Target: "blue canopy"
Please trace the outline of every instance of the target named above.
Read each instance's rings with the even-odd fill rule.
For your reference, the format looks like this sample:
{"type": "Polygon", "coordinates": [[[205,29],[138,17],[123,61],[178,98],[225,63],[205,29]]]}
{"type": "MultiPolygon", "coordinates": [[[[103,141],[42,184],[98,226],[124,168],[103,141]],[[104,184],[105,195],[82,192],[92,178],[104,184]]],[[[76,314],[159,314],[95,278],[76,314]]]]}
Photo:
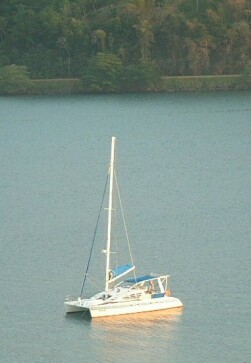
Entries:
{"type": "Polygon", "coordinates": [[[159,276],[157,274],[156,276],[150,275],[143,275],[145,276],[141,276],[134,278],[130,278],[126,280],[125,281],[129,283],[134,283],[134,284],[145,281],[151,280],[159,276]]]}
{"type": "Polygon", "coordinates": [[[131,264],[125,264],[127,265],[122,265],[115,268],[111,270],[111,278],[113,279],[118,276],[124,275],[128,270],[129,273],[129,270],[133,270],[134,268],[135,267],[131,264]]]}

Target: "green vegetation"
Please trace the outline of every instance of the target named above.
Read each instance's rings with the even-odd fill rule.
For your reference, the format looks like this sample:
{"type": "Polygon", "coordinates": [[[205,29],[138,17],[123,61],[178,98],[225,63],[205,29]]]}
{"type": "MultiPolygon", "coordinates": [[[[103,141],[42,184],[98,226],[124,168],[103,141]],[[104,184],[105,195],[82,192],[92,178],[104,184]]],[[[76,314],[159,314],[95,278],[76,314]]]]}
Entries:
{"type": "Polygon", "coordinates": [[[80,93],[84,92],[83,85],[80,79],[41,79],[39,80],[32,80],[32,94],[59,94],[76,93],[80,93]]]}
{"type": "Polygon", "coordinates": [[[158,73],[150,62],[141,62],[138,64],[124,65],[119,57],[111,53],[97,53],[97,55],[91,58],[82,77],[84,90],[92,92],[136,91],[147,90],[153,90],[159,87],[158,83],[159,79],[158,73]]]}
{"type": "Polygon", "coordinates": [[[101,52],[91,59],[86,68],[83,78],[83,83],[86,89],[86,90],[95,92],[114,91],[119,91],[119,83],[122,71],[122,63],[120,59],[114,54],[106,53],[101,52]]]}
{"type": "Polygon", "coordinates": [[[195,76],[173,77],[163,77],[162,88],[163,91],[195,91],[218,90],[228,90],[245,89],[249,88],[250,84],[247,79],[247,83],[244,83],[242,76],[233,75],[229,76],[195,76]]]}
{"type": "MultiPolygon", "coordinates": [[[[166,91],[170,92],[177,91],[194,91],[217,90],[228,90],[245,89],[250,88],[251,83],[251,79],[243,76],[184,76],[186,77],[179,76],[177,77],[162,77],[159,82],[152,91],[156,90],[165,92],[166,91]]],[[[13,89],[12,91],[6,92],[1,88],[1,80],[0,83],[0,94],[61,94],[72,93],[99,92],[99,90],[89,88],[79,79],[42,79],[38,80],[31,80],[29,87],[17,90],[17,88],[13,89]]],[[[132,84],[132,87],[127,90],[121,88],[121,92],[127,91],[130,92],[134,91],[138,93],[139,89],[149,91],[139,86],[132,84]]],[[[133,77],[135,80],[137,77],[133,77]]]]}
{"type": "MultiPolygon", "coordinates": [[[[251,13],[251,0],[44,0],[39,2],[31,0],[0,0],[0,92],[9,93],[32,92],[45,85],[50,93],[54,87],[69,92],[75,89],[94,92],[110,92],[167,89],[176,85],[179,90],[188,84],[188,79],[165,79],[161,84],[160,77],[224,75],[243,74],[242,79],[238,79],[239,85],[231,83],[228,87],[250,87],[251,31],[250,27],[251,13]],[[75,78],[82,79],[83,83],[80,87],[79,81],[57,82],[37,83],[30,88],[29,75],[33,79],[50,79],[75,78]]],[[[215,84],[215,80],[202,77],[200,83],[189,78],[191,89],[198,87],[224,88],[229,80],[225,79],[224,84],[215,84]]]]}
{"type": "Polygon", "coordinates": [[[5,66],[0,68],[0,95],[1,93],[8,94],[13,94],[26,93],[31,91],[32,85],[27,68],[24,66],[9,65],[11,66],[5,66]]]}

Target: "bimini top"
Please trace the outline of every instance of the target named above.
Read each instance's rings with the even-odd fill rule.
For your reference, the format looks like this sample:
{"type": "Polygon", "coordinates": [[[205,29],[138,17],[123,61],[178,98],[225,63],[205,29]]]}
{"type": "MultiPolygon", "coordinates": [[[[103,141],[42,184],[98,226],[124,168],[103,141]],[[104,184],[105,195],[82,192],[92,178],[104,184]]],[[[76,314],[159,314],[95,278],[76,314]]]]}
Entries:
{"type": "Polygon", "coordinates": [[[138,283],[145,281],[151,280],[160,276],[161,275],[152,275],[148,274],[150,275],[139,276],[134,278],[130,278],[124,281],[126,282],[135,284],[138,283]]]}
{"type": "Polygon", "coordinates": [[[125,265],[119,266],[109,271],[109,283],[113,282],[125,275],[134,270],[135,268],[136,267],[131,264],[129,264],[125,265]]]}
{"type": "Polygon", "coordinates": [[[115,268],[110,271],[111,277],[114,278],[118,276],[121,276],[132,271],[132,270],[136,267],[131,264],[125,264],[127,265],[122,265],[115,268]]]}

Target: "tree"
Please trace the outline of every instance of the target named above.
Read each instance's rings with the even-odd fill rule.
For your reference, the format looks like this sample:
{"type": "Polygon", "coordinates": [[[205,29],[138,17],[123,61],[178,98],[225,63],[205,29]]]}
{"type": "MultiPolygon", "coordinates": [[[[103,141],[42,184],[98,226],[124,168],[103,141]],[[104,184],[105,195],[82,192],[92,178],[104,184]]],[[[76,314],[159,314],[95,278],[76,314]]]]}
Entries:
{"type": "Polygon", "coordinates": [[[125,67],[129,66],[129,72],[133,78],[141,77],[142,65],[154,63],[163,75],[214,74],[241,74],[251,56],[250,0],[91,0],[44,0],[39,2],[32,0],[0,0],[0,67],[9,64],[23,65],[27,66],[33,78],[80,76],[86,67],[88,60],[92,63],[96,54],[109,52],[118,57],[125,67]]]}
{"type": "Polygon", "coordinates": [[[6,18],[2,16],[0,16],[0,40],[2,40],[6,37],[7,33],[7,31],[8,27],[6,18]]]}
{"type": "Polygon", "coordinates": [[[0,70],[0,93],[7,94],[11,94],[16,93],[16,94],[29,92],[28,91],[31,89],[32,85],[31,87],[30,77],[26,67],[22,66],[11,65],[9,66],[1,67],[0,70]]]}
{"type": "Polygon", "coordinates": [[[151,59],[151,48],[152,44],[154,41],[154,35],[152,31],[152,27],[150,22],[147,19],[140,21],[139,25],[135,25],[135,26],[139,33],[139,37],[141,53],[141,58],[144,62],[151,59]]]}
{"type": "Polygon", "coordinates": [[[97,53],[90,61],[82,77],[83,82],[84,86],[87,91],[96,92],[104,91],[105,92],[118,91],[120,88],[120,82],[122,70],[122,63],[120,59],[116,55],[107,53],[97,53]]]}
{"type": "Polygon", "coordinates": [[[106,45],[105,47],[106,34],[105,31],[101,29],[98,29],[94,31],[92,35],[92,42],[97,45],[98,50],[102,52],[105,52],[106,45]]]}
{"type": "Polygon", "coordinates": [[[142,61],[142,63],[125,66],[123,75],[122,80],[121,88],[125,91],[129,91],[129,92],[141,90],[139,91],[148,91],[155,90],[156,86],[159,84],[160,80],[159,74],[153,62],[142,61]]]}
{"type": "Polygon", "coordinates": [[[68,65],[67,69],[68,67],[68,77],[70,77],[71,71],[71,56],[69,50],[69,49],[66,38],[64,37],[59,37],[57,41],[57,46],[60,48],[64,49],[66,51],[68,58],[67,65],[68,65]]]}

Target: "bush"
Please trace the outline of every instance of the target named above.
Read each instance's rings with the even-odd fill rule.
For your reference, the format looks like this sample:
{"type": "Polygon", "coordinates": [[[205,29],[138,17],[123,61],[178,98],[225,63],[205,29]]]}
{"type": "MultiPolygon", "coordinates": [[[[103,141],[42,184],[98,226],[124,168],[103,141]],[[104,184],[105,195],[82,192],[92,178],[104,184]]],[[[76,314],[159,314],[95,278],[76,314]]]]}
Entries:
{"type": "Polygon", "coordinates": [[[242,73],[240,77],[240,88],[249,89],[251,88],[251,60],[250,62],[249,60],[244,68],[242,73]]]}
{"type": "Polygon", "coordinates": [[[0,68],[0,93],[5,94],[18,94],[27,93],[31,90],[32,86],[29,74],[27,70],[27,67],[23,66],[9,65],[10,66],[5,66],[0,68]]]}
{"type": "Polygon", "coordinates": [[[160,78],[153,63],[149,62],[142,62],[138,64],[134,64],[123,66],[121,60],[115,54],[99,53],[91,59],[82,78],[85,90],[93,92],[102,92],[127,91],[131,92],[140,91],[151,91],[156,90],[159,86],[160,78]]]}
{"type": "Polygon", "coordinates": [[[97,53],[97,55],[91,59],[82,78],[83,83],[85,90],[93,92],[112,92],[120,90],[120,83],[122,68],[122,63],[120,59],[116,55],[107,53],[97,53]]]}
{"type": "Polygon", "coordinates": [[[157,89],[160,81],[159,75],[153,63],[149,62],[144,62],[144,63],[129,65],[124,68],[123,80],[123,84],[122,86],[123,90],[130,91],[153,91],[157,89]]]}

